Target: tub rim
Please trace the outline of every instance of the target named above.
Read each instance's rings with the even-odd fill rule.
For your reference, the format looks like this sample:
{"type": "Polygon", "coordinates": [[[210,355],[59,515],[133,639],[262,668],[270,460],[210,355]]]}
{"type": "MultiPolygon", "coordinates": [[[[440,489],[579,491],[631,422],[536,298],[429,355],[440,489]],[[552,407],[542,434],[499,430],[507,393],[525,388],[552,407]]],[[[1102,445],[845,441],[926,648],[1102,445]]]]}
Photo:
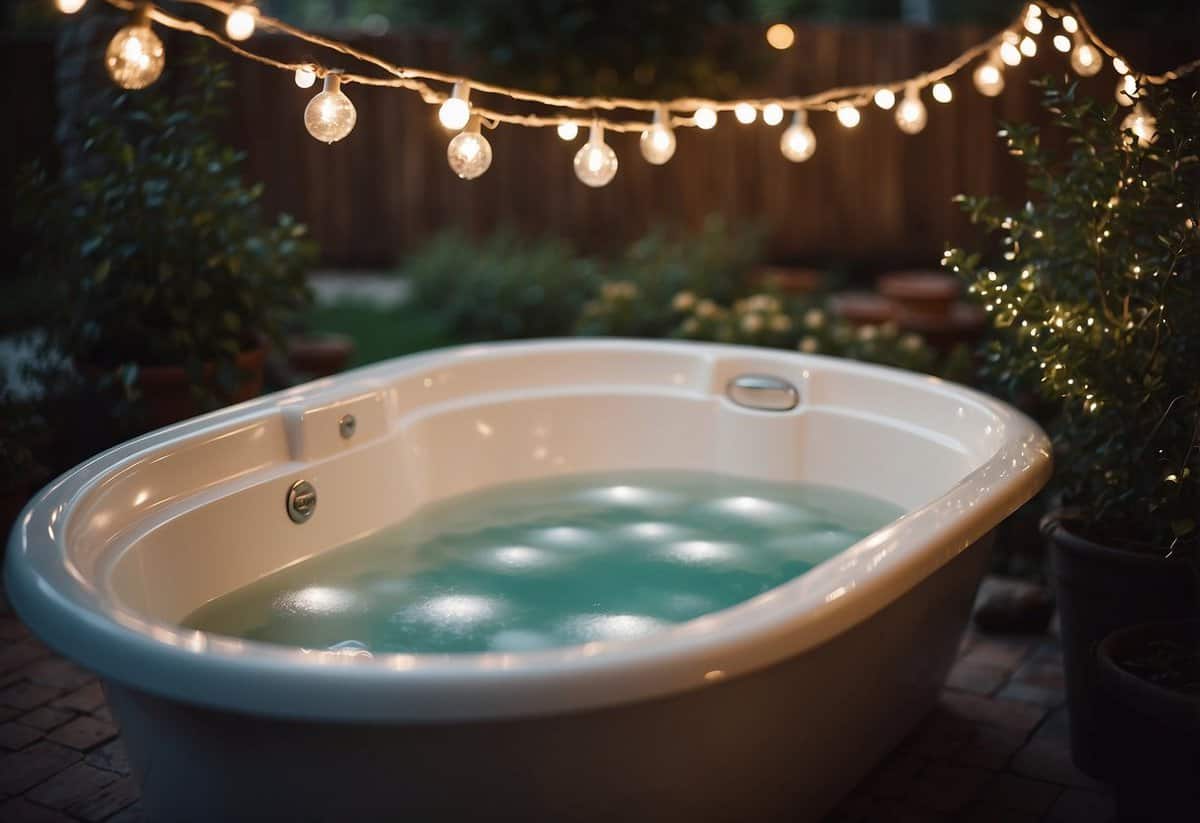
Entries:
{"type": "Polygon", "coordinates": [[[447,655],[380,654],[369,660],[206,634],[116,611],[90,585],[70,573],[63,527],[53,539],[46,537],[52,511],[75,505],[88,490],[145,451],[278,408],[282,402],[327,390],[335,381],[329,377],[194,418],[117,445],[63,474],[38,493],[19,515],[9,541],[5,576],[10,600],[20,616],[50,645],[102,676],[148,692],[204,706],[256,714],[344,722],[432,722],[486,720],[594,709],[698,688],[766,667],[824,642],[877,611],[977,541],[1042,487],[1051,473],[1051,449],[1045,434],[1021,412],[978,392],[925,375],[834,358],[741,346],[619,339],[591,341],[549,339],[452,347],[397,358],[336,377],[348,395],[359,381],[386,373],[393,378],[443,359],[553,351],[640,351],[742,356],[859,374],[965,400],[986,409],[1008,434],[996,452],[944,494],[872,534],[806,574],[742,603],[642,637],[530,652],[447,655]],[[833,561],[853,553],[855,568],[838,578],[833,561]],[[816,588],[840,581],[817,598],[816,588]]]}

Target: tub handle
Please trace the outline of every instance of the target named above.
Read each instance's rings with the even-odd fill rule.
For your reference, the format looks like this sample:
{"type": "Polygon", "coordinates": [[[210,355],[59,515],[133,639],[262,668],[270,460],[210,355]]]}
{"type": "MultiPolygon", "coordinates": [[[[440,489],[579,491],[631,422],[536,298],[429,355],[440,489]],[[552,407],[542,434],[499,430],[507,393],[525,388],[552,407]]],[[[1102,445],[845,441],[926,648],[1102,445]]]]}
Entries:
{"type": "Polygon", "coordinates": [[[800,397],[797,388],[790,382],[776,376],[757,374],[744,374],[730,380],[726,388],[726,394],[733,403],[743,407],[767,411],[789,411],[799,405],[800,397]]]}

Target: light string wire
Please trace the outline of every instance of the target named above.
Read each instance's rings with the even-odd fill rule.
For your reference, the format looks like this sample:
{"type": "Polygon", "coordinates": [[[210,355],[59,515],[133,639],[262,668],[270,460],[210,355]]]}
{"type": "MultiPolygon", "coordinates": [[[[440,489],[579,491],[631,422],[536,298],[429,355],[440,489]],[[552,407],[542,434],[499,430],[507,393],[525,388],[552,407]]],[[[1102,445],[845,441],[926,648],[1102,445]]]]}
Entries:
{"type": "MultiPolygon", "coordinates": [[[[267,66],[291,72],[307,68],[320,78],[336,72],[344,84],[402,88],[418,93],[424,102],[437,106],[452,95],[432,87],[430,83],[461,84],[474,92],[576,112],[590,112],[587,116],[508,113],[473,103],[471,109],[490,129],[501,123],[530,127],[585,126],[598,123],[604,130],[618,132],[643,132],[649,124],[644,120],[619,120],[598,116],[597,111],[629,110],[647,112],[665,112],[670,126],[697,127],[697,118],[678,114],[707,108],[717,113],[748,105],[760,110],[771,104],[789,112],[812,111],[834,112],[846,106],[866,106],[878,91],[903,92],[913,88],[918,91],[954,75],[978,57],[998,49],[1014,31],[1019,31],[1033,4],[1023,7],[1010,25],[941,66],[906,79],[884,83],[839,87],[800,97],[747,98],[735,100],[688,97],[665,100],[613,97],[576,97],[549,95],[482,82],[463,76],[396,65],[337,40],[312,34],[261,13],[257,15],[257,25],[374,66],[390,76],[380,77],[348,72],[310,62],[293,63],[277,60],[237,44],[197,22],[178,17],[147,3],[150,18],[167,28],[203,37],[238,55],[267,66]]],[[[1076,3],[1069,9],[1039,3],[1040,8],[1052,18],[1074,17],[1087,38],[1112,59],[1126,60],[1095,33],[1076,3]]],[[[1160,84],[1168,82],[1200,68],[1200,58],[1159,75],[1136,73],[1141,82],[1160,84]]],[[[201,6],[224,15],[243,5],[222,0],[174,0],[181,4],[201,6]]],[[[143,5],[135,0],[105,0],[109,5],[129,12],[143,5]]]]}

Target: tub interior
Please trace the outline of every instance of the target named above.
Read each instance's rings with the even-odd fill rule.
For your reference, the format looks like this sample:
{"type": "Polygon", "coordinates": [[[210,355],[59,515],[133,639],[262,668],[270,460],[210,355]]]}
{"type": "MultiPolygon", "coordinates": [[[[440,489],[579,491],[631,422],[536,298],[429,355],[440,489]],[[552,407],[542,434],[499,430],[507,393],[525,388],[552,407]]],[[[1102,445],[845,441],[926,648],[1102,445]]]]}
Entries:
{"type": "Polygon", "coordinates": [[[995,453],[1004,439],[1003,420],[971,395],[934,380],[801,355],[681,346],[667,350],[592,345],[554,350],[484,347],[424,356],[351,373],[184,425],[178,438],[151,446],[82,491],[65,523],[69,567],[111,605],[149,620],[175,623],[210,600],[290,565],[393,524],[425,504],[495,484],[555,475],[635,469],[692,470],[840,487],[871,495],[911,511],[941,496],[995,453]],[[724,393],[729,380],[742,374],[766,374],[789,380],[800,391],[800,405],[788,412],[750,410],[732,403],[724,393]],[[301,478],[315,485],[319,501],[312,519],[293,524],[284,510],[287,488],[301,478]],[[347,440],[339,433],[338,420],[354,414],[357,431],[347,440]]]}

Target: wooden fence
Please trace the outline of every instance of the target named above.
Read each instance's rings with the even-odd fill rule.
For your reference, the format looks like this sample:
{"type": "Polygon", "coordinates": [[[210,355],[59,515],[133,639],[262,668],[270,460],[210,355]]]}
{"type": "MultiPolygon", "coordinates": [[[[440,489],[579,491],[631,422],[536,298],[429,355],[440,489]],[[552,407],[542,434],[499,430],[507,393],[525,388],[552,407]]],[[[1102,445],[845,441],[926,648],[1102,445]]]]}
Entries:
{"type": "MultiPolygon", "coordinates": [[[[1045,35],[1040,56],[1006,72],[1006,92],[992,100],[975,92],[967,71],[953,81],[954,102],[943,106],[926,97],[930,122],[921,134],[907,137],[896,128],[891,114],[869,106],[858,129],[845,130],[827,113],[810,118],[818,143],[815,156],[804,164],[787,163],[778,150],[781,127],[741,126],[727,113],[714,131],[679,130],[677,155],[664,167],[651,166],[639,156],[636,134],[608,136],[622,163],[614,182],[601,190],[588,189],[574,178],[571,159],[585,135],[568,145],[550,129],[500,128],[487,134],[495,152],[491,170],[477,181],[461,181],[449,171],[444,153],[449,136],[437,123],[435,111],[410,92],[354,86],[346,88],[358,108],[358,124],[348,139],[329,147],[310,139],[302,125],[302,111],[315,90],[299,90],[285,74],[242,59],[232,61],[236,91],[231,95],[231,140],[248,151],[247,178],[265,182],[269,207],[291,212],[311,225],[329,266],[387,265],[445,227],[458,226],[479,234],[508,223],[528,231],[560,233],[588,251],[614,250],[661,221],[695,226],[711,211],[761,221],[770,229],[770,255],[778,262],[852,261],[887,266],[934,262],[946,242],[960,240],[970,231],[951,199],[957,192],[996,193],[1018,201],[1024,198],[1017,165],[995,138],[997,120],[1042,120],[1031,78],[1066,71],[1066,57],[1053,51],[1045,35]]],[[[784,95],[906,76],[947,60],[989,33],[971,28],[796,26],[796,44],[786,52],[771,52],[772,71],[754,92],[784,95]]],[[[453,68],[446,37],[427,33],[356,39],[355,43],[399,63],[453,68]]],[[[276,55],[301,60],[307,56],[295,42],[267,37],[263,45],[276,55]]],[[[1111,100],[1117,77],[1109,70],[1085,84],[1104,100],[1111,100]]],[[[1146,52],[1142,37],[1116,38],[1135,57],[1146,52]]],[[[768,49],[760,35],[748,40],[748,47],[768,49]]]]}

